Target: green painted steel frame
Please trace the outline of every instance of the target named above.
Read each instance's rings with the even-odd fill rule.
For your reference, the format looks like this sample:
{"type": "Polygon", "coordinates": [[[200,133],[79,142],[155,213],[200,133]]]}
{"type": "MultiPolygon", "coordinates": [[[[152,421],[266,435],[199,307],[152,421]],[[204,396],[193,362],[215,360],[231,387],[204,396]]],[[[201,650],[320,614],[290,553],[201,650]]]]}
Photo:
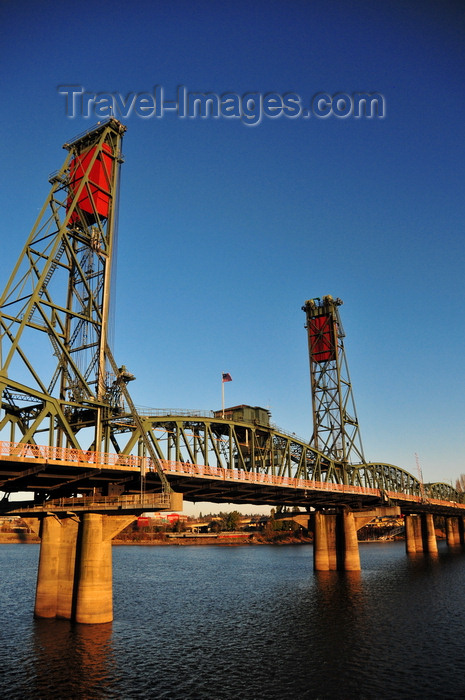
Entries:
{"type": "Polygon", "coordinates": [[[383,490],[417,496],[421,495],[422,486],[418,479],[405,470],[396,466],[385,463],[368,463],[370,464],[356,465],[348,468],[351,473],[350,484],[374,488],[379,488],[383,490]]]}
{"type": "MultiPolygon", "coordinates": [[[[160,460],[164,460],[256,472],[269,475],[379,489],[383,491],[426,498],[436,498],[458,502],[464,502],[463,496],[446,484],[423,484],[409,472],[394,465],[383,463],[374,463],[344,466],[329,459],[305,441],[272,427],[208,416],[165,415],[146,417],[142,419],[144,429],[149,436],[160,460]]],[[[119,439],[130,430],[131,434],[118,449],[124,454],[128,454],[138,445],[138,455],[144,455],[140,432],[127,417],[127,423],[119,421],[119,425],[114,427],[114,434],[120,432],[119,439]]]]}
{"type": "Polygon", "coordinates": [[[425,484],[425,489],[429,497],[440,500],[446,500],[459,503],[465,502],[465,494],[459,492],[449,484],[445,483],[436,482],[434,483],[425,484]]]}
{"type": "Polygon", "coordinates": [[[308,299],[302,308],[306,315],[306,324],[308,339],[313,421],[313,433],[312,442],[316,448],[333,459],[347,465],[351,462],[365,462],[357,415],[343,339],[345,335],[340,318],[338,308],[342,301],[327,295],[322,298],[308,299]],[[323,344],[326,348],[328,357],[321,361],[314,350],[323,344]],[[314,319],[327,319],[326,323],[318,332],[314,319]]]}
{"type": "Polygon", "coordinates": [[[61,168],[49,178],[52,187],[0,299],[0,378],[1,402],[0,430],[9,428],[9,440],[33,443],[48,441],[48,445],[80,447],[77,433],[87,426],[93,433],[93,438],[84,446],[99,449],[109,445],[109,436],[102,433],[102,420],[114,409],[108,396],[108,369],[106,348],[114,240],[116,226],[122,134],[127,129],[115,119],[110,119],[63,146],[69,151],[61,168]],[[72,164],[84,153],[91,154],[81,172],[82,177],[71,185],[72,164]],[[95,182],[93,166],[99,156],[105,184],[95,182]],[[108,199],[108,212],[103,216],[96,201],[98,192],[108,199]],[[81,210],[80,203],[86,199],[90,214],[81,210]],[[37,361],[38,348],[45,354],[37,361]]]}
{"type": "MultiPolygon", "coordinates": [[[[259,472],[276,476],[312,479],[323,481],[329,480],[342,483],[341,469],[308,444],[284,433],[262,426],[210,417],[174,416],[152,416],[143,418],[143,425],[150,437],[160,459],[230,469],[259,472]]],[[[121,446],[121,452],[126,453],[134,449],[135,445],[142,447],[140,431],[134,426],[126,444],[121,446]]],[[[123,426],[119,420],[119,432],[125,432],[130,429],[129,424],[123,426]]]]}

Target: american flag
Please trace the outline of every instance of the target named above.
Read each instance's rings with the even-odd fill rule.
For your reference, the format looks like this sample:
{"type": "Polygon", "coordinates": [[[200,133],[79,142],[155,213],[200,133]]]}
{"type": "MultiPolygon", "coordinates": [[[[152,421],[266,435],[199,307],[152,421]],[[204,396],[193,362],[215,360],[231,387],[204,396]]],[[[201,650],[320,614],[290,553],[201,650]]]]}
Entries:
{"type": "Polygon", "coordinates": [[[232,378],[230,374],[228,373],[222,373],[222,382],[228,382],[232,381],[232,378]]]}

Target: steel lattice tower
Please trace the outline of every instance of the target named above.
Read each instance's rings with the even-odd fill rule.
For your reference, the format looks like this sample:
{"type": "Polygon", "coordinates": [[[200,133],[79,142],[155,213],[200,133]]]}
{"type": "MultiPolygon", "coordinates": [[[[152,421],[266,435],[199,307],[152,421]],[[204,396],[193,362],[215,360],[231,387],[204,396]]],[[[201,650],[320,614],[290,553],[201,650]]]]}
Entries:
{"type": "Polygon", "coordinates": [[[34,442],[38,433],[53,446],[78,447],[77,432],[87,426],[96,427],[91,447],[102,450],[102,423],[114,406],[115,387],[109,385],[109,360],[107,352],[111,277],[116,224],[122,136],[126,128],[115,119],[111,119],[63,146],[69,152],[61,169],[50,177],[52,187],[0,299],[0,337],[1,343],[0,382],[3,412],[0,429],[10,426],[10,441],[34,442]]]}
{"type": "Polygon", "coordinates": [[[302,308],[306,314],[306,326],[308,337],[312,401],[313,427],[312,445],[344,467],[352,463],[365,463],[358,422],[343,341],[345,335],[340,318],[338,308],[343,302],[328,295],[321,298],[308,299],[302,308]]]}
{"type": "MultiPolygon", "coordinates": [[[[63,145],[68,153],[60,170],[50,176],[51,189],[0,299],[0,435],[12,443],[46,445],[53,447],[75,448],[80,451],[109,452],[111,448],[118,453],[129,454],[136,448],[141,456],[149,455],[160,477],[162,490],[169,492],[170,488],[154,446],[128,392],[127,385],[134,377],[124,366],[118,367],[109,346],[109,312],[117,219],[122,137],[127,128],[113,117],[63,145]],[[117,438],[123,434],[130,435],[126,445],[120,446],[117,438]]],[[[141,467],[141,492],[146,468],[141,467]]]]}

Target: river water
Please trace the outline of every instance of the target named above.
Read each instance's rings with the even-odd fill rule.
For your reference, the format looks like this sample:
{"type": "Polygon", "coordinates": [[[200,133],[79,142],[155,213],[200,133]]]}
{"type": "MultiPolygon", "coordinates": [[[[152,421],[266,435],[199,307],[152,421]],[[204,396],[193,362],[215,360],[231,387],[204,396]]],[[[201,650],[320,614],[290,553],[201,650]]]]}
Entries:
{"type": "Polygon", "coordinates": [[[465,698],[465,552],[449,552],[442,542],[438,557],[406,556],[403,543],[361,544],[361,573],[312,572],[312,546],[185,546],[181,547],[119,546],[113,548],[114,622],[98,627],[32,619],[39,545],[4,545],[0,547],[0,695],[8,700],[71,699],[232,700],[315,698],[361,699],[465,698]]]}

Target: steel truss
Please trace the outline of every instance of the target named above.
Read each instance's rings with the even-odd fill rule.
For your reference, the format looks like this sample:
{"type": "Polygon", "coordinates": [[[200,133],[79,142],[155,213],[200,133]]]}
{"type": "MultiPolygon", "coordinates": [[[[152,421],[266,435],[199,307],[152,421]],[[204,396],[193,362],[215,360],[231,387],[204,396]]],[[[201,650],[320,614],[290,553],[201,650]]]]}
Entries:
{"type": "MultiPolygon", "coordinates": [[[[350,466],[345,468],[316,449],[305,441],[271,426],[221,419],[214,415],[206,416],[183,415],[141,416],[144,431],[150,438],[158,457],[162,461],[174,462],[261,474],[335,484],[379,489],[386,492],[462,502],[462,496],[446,484],[423,485],[418,479],[404,469],[390,464],[374,463],[350,466]]],[[[129,418],[118,421],[120,444],[118,448],[122,454],[129,454],[137,448],[137,454],[141,457],[145,454],[140,432],[129,418]],[[125,442],[121,441],[125,433],[130,433],[125,442]]]]}
{"type": "MultiPolygon", "coordinates": [[[[337,483],[342,481],[342,473],[333,463],[307,443],[266,426],[261,426],[212,417],[163,416],[149,416],[142,418],[144,431],[149,435],[160,460],[174,461],[230,469],[258,472],[275,476],[286,476],[294,478],[316,479],[320,481],[332,480],[337,483]]],[[[143,451],[143,446],[140,442],[140,431],[132,425],[129,417],[127,424],[121,420],[116,421],[121,433],[131,431],[131,435],[120,448],[123,453],[131,452],[138,443],[143,451]]]]}
{"type": "Polygon", "coordinates": [[[358,421],[343,341],[345,335],[340,318],[338,308],[343,302],[328,295],[322,298],[308,299],[302,308],[306,314],[306,324],[309,352],[312,400],[313,432],[312,443],[316,448],[345,467],[353,462],[365,463],[358,421]]]}
{"type": "Polygon", "coordinates": [[[437,482],[424,485],[429,498],[432,498],[444,501],[445,500],[459,503],[463,503],[465,499],[465,494],[458,491],[449,484],[437,482]]]}
{"type": "MultiPolygon", "coordinates": [[[[121,413],[123,397],[132,410],[132,420],[138,424],[138,418],[126,386],[134,378],[125,368],[116,365],[108,345],[110,298],[116,232],[122,136],[127,128],[112,117],[64,145],[68,153],[60,170],[50,176],[51,190],[0,299],[0,381],[1,401],[0,434],[12,442],[16,442],[108,452],[114,442],[112,418],[121,413]]],[[[143,437],[147,450],[156,462],[150,443],[143,437]]],[[[160,478],[167,487],[167,481],[159,468],[160,478]]]]}
{"type": "Polygon", "coordinates": [[[60,170],[50,177],[51,189],[0,300],[1,363],[0,380],[3,413],[0,429],[9,428],[11,439],[34,443],[39,435],[51,445],[80,447],[77,434],[84,426],[93,428],[92,446],[99,449],[102,439],[102,415],[110,409],[107,359],[104,351],[108,333],[108,316],[121,154],[121,138],[126,128],[113,119],[64,145],[68,154],[60,170]]]}

